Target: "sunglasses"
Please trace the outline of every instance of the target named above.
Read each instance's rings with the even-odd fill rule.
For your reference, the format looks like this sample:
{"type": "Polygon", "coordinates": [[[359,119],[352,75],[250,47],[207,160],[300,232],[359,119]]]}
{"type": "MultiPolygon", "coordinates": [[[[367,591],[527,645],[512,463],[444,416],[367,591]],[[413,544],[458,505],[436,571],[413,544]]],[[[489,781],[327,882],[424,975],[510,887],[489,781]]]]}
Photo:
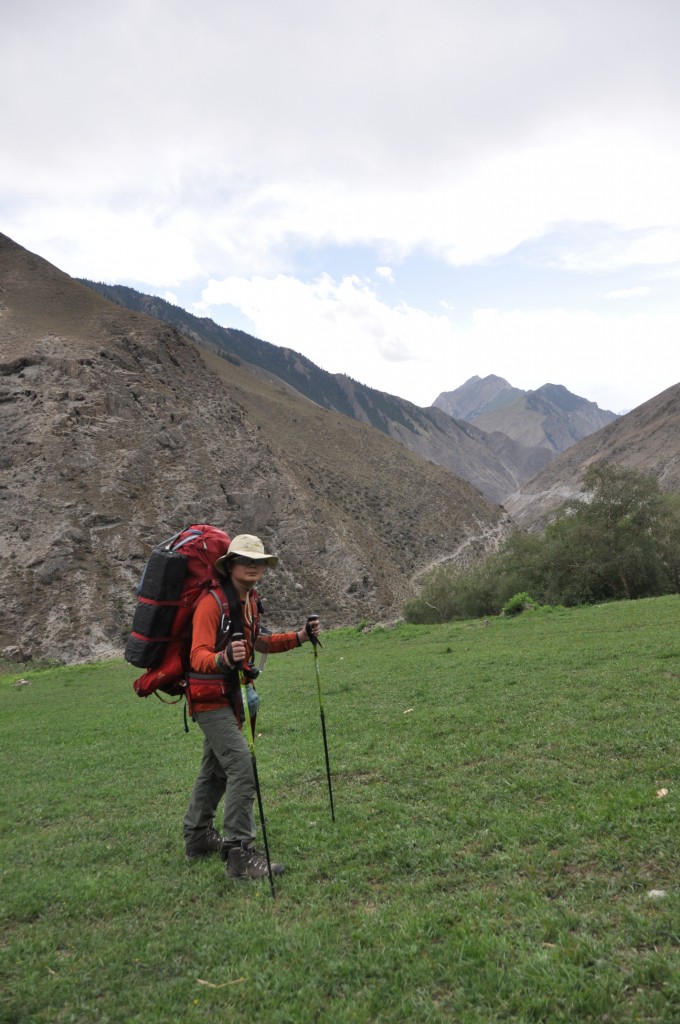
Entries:
{"type": "Polygon", "coordinates": [[[264,561],[243,556],[235,556],[233,559],[234,564],[250,567],[251,566],[265,567],[264,561]]]}

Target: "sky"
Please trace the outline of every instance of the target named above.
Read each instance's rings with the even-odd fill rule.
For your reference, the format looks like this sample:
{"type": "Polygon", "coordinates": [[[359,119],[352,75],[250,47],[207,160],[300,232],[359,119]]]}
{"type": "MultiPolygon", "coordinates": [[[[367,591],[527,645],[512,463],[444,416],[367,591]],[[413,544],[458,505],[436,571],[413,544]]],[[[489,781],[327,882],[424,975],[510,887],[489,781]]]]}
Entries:
{"type": "Polygon", "coordinates": [[[523,390],[553,382],[616,413],[634,408],[680,380],[680,4],[675,0],[198,0],[120,0],[103,6],[87,0],[0,0],[0,231],[73,276],[124,284],[173,301],[189,311],[302,353],[324,368],[426,407],[473,376],[497,374],[523,390]]]}

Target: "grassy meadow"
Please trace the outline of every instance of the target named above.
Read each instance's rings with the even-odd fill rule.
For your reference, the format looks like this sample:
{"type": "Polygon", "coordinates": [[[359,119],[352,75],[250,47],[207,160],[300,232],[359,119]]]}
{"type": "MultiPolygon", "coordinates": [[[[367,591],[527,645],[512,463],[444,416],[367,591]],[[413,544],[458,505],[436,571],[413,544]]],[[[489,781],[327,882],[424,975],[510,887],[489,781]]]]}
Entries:
{"type": "Polygon", "coordinates": [[[184,733],[181,708],[135,697],[131,683],[140,672],[121,662],[34,671],[24,665],[0,677],[0,729],[3,761],[1,859],[0,1021],[4,1024],[152,1024],[257,1021],[278,1024],[393,1022],[675,1023],[680,1019],[680,600],[679,596],[449,624],[327,634],[320,660],[337,821],[330,820],[312,648],[270,658],[260,682],[258,765],[272,856],[288,866],[272,900],[267,883],[228,882],[218,859],[185,863],[180,824],[200,758],[201,730],[184,733]]]}

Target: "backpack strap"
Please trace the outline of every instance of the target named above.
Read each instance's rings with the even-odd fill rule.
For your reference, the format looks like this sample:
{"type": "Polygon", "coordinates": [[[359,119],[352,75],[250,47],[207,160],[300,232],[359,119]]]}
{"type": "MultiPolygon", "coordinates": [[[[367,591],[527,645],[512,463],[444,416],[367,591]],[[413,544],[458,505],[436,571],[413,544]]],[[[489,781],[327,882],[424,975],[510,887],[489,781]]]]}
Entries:
{"type": "Polygon", "coordinates": [[[187,543],[201,536],[202,535],[202,531],[195,529],[192,530],[187,528],[186,530],[182,531],[166,542],[170,550],[177,551],[187,543]],[[181,541],[177,539],[182,536],[182,532],[186,534],[181,541]]]}
{"type": "MultiPolygon", "coordinates": [[[[244,634],[244,627],[241,603],[236,590],[230,579],[223,582],[213,581],[216,585],[211,587],[210,592],[217,603],[221,614],[216,643],[216,649],[224,650],[231,636],[237,633],[244,634]]],[[[226,676],[228,697],[238,721],[242,724],[244,720],[244,709],[237,675],[235,672],[226,676]]],[[[256,591],[251,591],[248,597],[251,620],[251,642],[254,658],[255,642],[259,634],[260,602],[256,591]]],[[[243,665],[244,673],[251,682],[258,671],[253,672],[254,665],[243,665]]]]}
{"type": "MultiPolygon", "coordinates": [[[[217,602],[221,612],[220,629],[218,636],[222,635],[221,643],[225,644],[229,637],[235,633],[244,633],[244,627],[241,603],[236,589],[229,579],[223,582],[214,580],[210,592],[217,602]]],[[[249,599],[253,626],[252,631],[252,637],[253,647],[259,630],[259,619],[258,594],[252,590],[249,599]]]]}
{"type": "Polygon", "coordinates": [[[255,656],[255,644],[260,632],[260,617],[262,610],[262,602],[256,591],[252,591],[250,596],[251,608],[252,631],[253,659],[255,656]]]}
{"type": "MultiPolygon", "coordinates": [[[[244,632],[241,604],[233,584],[229,581],[221,582],[213,578],[208,592],[215,600],[219,608],[220,618],[215,645],[216,650],[224,650],[231,636],[235,633],[244,632]]],[[[253,648],[259,632],[259,598],[253,590],[250,597],[252,618],[252,627],[251,636],[253,648]]],[[[191,670],[190,666],[185,664],[185,682],[191,670]]],[[[192,634],[190,626],[189,636],[192,634]]]]}
{"type": "Polygon", "coordinates": [[[220,650],[224,649],[231,635],[237,631],[234,627],[234,620],[228,599],[222,587],[219,585],[209,590],[210,595],[214,598],[218,605],[220,612],[220,620],[216,640],[215,648],[220,650]]]}

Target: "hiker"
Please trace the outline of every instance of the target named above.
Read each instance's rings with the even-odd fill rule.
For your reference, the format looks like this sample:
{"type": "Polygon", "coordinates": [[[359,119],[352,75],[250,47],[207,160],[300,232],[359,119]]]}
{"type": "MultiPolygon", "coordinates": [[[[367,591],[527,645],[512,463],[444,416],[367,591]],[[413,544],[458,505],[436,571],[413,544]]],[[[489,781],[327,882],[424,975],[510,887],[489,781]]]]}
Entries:
{"type": "MultiPolygon", "coordinates": [[[[230,609],[229,629],[225,629],[223,610],[215,593],[207,593],[199,602],[194,613],[188,690],[191,712],[204,734],[203,758],[183,822],[186,857],[190,860],[218,853],[224,861],[227,877],[231,879],[259,879],[268,874],[266,857],[256,848],[254,811],[255,783],[251,753],[239,723],[244,717],[236,665],[241,664],[248,686],[248,710],[252,722],[257,709],[257,698],[252,684],[254,652],[277,653],[294,649],[319,633],[319,620],[309,622],[297,632],[264,633],[259,630],[259,609],[255,590],[267,568],[276,566],[279,557],[265,552],[263,542],[256,536],[242,534],[233,538],[226,553],[215,562],[230,609]],[[214,828],[214,814],[224,795],[224,836],[214,828]],[[231,639],[237,633],[243,633],[243,640],[231,639]]],[[[282,874],[284,869],[281,864],[271,864],[273,874],[282,874]]]]}

